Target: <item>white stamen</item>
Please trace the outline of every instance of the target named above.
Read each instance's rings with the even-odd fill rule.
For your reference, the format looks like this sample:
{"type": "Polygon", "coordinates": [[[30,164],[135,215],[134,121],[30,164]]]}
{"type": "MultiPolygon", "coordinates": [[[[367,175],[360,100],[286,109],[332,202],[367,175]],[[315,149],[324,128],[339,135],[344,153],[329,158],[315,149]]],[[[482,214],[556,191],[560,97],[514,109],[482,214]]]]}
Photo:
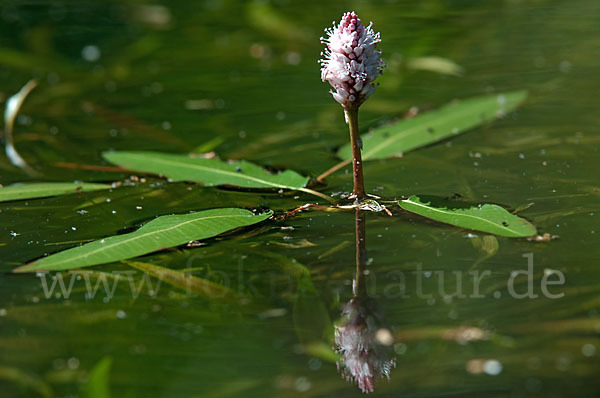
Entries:
{"type": "Polygon", "coordinates": [[[373,31],[371,22],[366,28],[362,23],[355,12],[347,12],[343,16],[339,24],[325,30],[327,37],[322,37],[320,41],[328,46],[322,53],[323,59],[319,60],[321,67],[321,77],[323,81],[328,81],[335,90],[331,92],[335,100],[345,108],[360,106],[373,92],[375,88],[374,81],[381,73],[385,66],[383,61],[380,57],[381,51],[376,48],[377,44],[381,41],[380,34],[373,31]]]}

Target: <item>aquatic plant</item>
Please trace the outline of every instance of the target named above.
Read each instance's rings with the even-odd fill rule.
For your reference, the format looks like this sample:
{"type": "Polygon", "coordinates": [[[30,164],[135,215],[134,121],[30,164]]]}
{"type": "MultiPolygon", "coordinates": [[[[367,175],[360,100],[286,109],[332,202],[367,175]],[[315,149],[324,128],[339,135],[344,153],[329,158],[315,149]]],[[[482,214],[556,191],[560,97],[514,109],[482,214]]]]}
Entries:
{"type": "MultiPolygon", "coordinates": [[[[385,66],[377,46],[381,41],[380,34],[372,30],[372,23],[365,27],[355,12],[346,12],[338,24],[326,29],[327,37],[321,40],[328,45],[321,61],[321,78],[332,86],[331,95],[343,108],[350,133],[350,145],[341,147],[337,155],[344,160],[317,178],[320,183],[324,177],[352,162],[353,170],[353,193],[342,197],[353,199],[352,205],[341,203],[325,193],[309,188],[316,185],[312,179],[290,170],[273,173],[251,162],[220,160],[214,153],[182,155],[153,152],[120,151],[103,153],[104,158],[120,167],[109,169],[118,172],[135,171],[169,178],[171,182],[183,181],[201,183],[207,186],[222,186],[275,191],[292,190],[305,192],[333,203],[333,207],[311,204],[304,205],[277,217],[283,219],[310,208],[331,211],[342,211],[352,209],[391,213],[383,203],[447,224],[507,237],[530,237],[536,235],[536,228],[526,220],[516,216],[499,206],[415,195],[393,197],[376,202],[365,191],[361,153],[363,140],[370,145],[364,155],[365,160],[392,158],[411,150],[451,137],[506,114],[517,107],[526,97],[526,92],[520,91],[481,97],[450,104],[438,110],[378,128],[361,138],[358,126],[358,109],[376,89],[375,81],[385,66]]],[[[270,217],[271,211],[248,213],[243,221],[237,220],[219,228],[204,227],[199,235],[190,230],[173,239],[173,234],[194,221],[196,216],[202,218],[203,212],[185,216],[163,216],[147,223],[136,232],[133,247],[121,234],[118,245],[105,245],[113,237],[108,237],[62,251],[15,268],[15,272],[70,269],[128,259],[169,247],[173,247],[194,239],[212,237],[230,230],[258,223],[270,217]],[[152,239],[137,240],[149,231],[152,239]],[[75,261],[85,257],[85,262],[75,261]]],[[[40,182],[0,188],[0,201],[31,199],[83,191],[117,189],[124,184],[120,182],[110,184],[40,182]]],[[[14,119],[26,95],[22,94],[17,107],[8,105],[7,112],[14,119]]],[[[212,210],[222,218],[228,218],[234,209],[224,207],[212,210]]],[[[89,169],[108,169],[102,166],[84,165],[89,169]]],[[[21,92],[28,93],[29,83],[21,92]]],[[[10,131],[12,124],[6,125],[10,131]]]]}
{"type": "Polygon", "coordinates": [[[357,203],[366,197],[362,165],[361,153],[362,145],[359,134],[358,119],[358,109],[372,94],[375,90],[374,80],[382,73],[385,65],[376,46],[381,41],[379,33],[375,33],[372,28],[372,21],[366,28],[354,11],[345,13],[337,26],[326,29],[327,37],[321,39],[327,46],[320,61],[321,67],[321,77],[323,81],[327,81],[334,88],[330,92],[335,100],[344,108],[345,119],[349,127],[352,154],[353,176],[354,185],[353,196],[357,203]]]}

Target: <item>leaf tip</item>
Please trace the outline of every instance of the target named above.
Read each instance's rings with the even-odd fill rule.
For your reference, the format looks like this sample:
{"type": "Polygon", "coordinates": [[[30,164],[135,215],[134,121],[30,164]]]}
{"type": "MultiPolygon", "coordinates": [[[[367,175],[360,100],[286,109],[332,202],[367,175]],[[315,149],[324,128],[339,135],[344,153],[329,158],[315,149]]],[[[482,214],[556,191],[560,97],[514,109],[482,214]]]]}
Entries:
{"type": "Polygon", "coordinates": [[[111,157],[111,155],[115,153],[115,151],[113,150],[109,150],[101,152],[102,159],[103,158],[107,160],[111,157]]]}
{"type": "Polygon", "coordinates": [[[34,268],[33,270],[34,263],[29,263],[24,265],[23,265],[13,269],[12,272],[13,273],[30,273],[36,270],[34,268]]]}

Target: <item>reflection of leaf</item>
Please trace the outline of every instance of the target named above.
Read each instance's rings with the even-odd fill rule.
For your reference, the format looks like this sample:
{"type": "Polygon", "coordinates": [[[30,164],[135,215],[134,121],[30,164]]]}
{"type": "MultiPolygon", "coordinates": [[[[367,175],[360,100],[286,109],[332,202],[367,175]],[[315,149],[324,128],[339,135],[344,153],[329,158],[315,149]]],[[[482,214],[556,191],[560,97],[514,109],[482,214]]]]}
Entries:
{"type": "MultiPolygon", "coordinates": [[[[368,134],[362,136],[364,150],[362,155],[363,160],[392,157],[461,133],[467,130],[499,117],[515,109],[527,96],[526,91],[516,91],[510,93],[479,97],[451,103],[435,111],[429,112],[379,128],[368,134]]],[[[351,159],[351,149],[348,144],[339,149],[338,155],[344,159],[351,159]]]]}
{"type": "Polygon", "coordinates": [[[536,227],[526,220],[512,214],[500,206],[490,204],[476,205],[466,204],[462,202],[445,200],[440,198],[429,196],[418,196],[414,195],[407,199],[399,201],[400,206],[407,211],[438,221],[460,227],[507,237],[524,237],[536,235],[536,227]]]}
{"type": "Polygon", "coordinates": [[[137,171],[163,175],[175,181],[189,181],[200,182],[207,186],[228,185],[251,188],[270,188],[301,189],[307,184],[308,178],[304,177],[293,171],[289,170],[276,174],[272,174],[259,166],[245,161],[235,161],[227,162],[213,158],[192,157],[185,155],[172,154],[153,152],[107,152],[102,155],[109,161],[122,167],[137,171]]]}
{"type": "Polygon", "coordinates": [[[183,270],[175,270],[148,263],[132,261],[123,262],[139,270],[147,273],[169,284],[185,290],[193,294],[211,299],[217,299],[223,301],[237,302],[241,297],[236,292],[226,287],[202,278],[193,276],[183,270]]]}
{"type": "Polygon", "coordinates": [[[9,186],[0,188],[0,202],[7,201],[40,198],[73,193],[81,191],[92,191],[110,189],[110,185],[103,184],[83,183],[29,183],[9,186]]]}
{"type": "Polygon", "coordinates": [[[197,212],[189,214],[161,216],[149,222],[134,232],[110,237],[60,252],[15,269],[15,273],[39,270],[61,270],[84,267],[127,259],[154,252],[163,249],[180,245],[193,240],[199,240],[212,237],[233,229],[258,223],[270,217],[272,212],[256,215],[247,210],[232,208],[223,208],[197,212]]]}
{"type": "Polygon", "coordinates": [[[112,362],[111,357],[104,357],[94,366],[89,375],[88,380],[83,387],[84,397],[89,398],[110,398],[109,381],[109,374],[112,362]]]}

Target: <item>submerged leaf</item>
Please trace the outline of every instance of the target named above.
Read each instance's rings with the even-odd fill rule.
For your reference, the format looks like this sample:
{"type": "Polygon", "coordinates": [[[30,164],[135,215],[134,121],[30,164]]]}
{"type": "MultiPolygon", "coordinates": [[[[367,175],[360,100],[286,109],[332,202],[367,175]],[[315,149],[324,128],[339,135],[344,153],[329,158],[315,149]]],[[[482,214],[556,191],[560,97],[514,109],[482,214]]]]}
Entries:
{"type": "Polygon", "coordinates": [[[287,170],[277,174],[270,173],[260,166],[244,161],[232,161],[228,162],[213,158],[192,157],[187,155],[173,154],[154,152],[107,152],[102,155],[110,162],[131,170],[161,175],[165,176],[175,181],[187,181],[200,182],[207,186],[228,185],[250,188],[267,188],[302,189],[307,183],[309,179],[293,171],[287,170]]]}
{"type": "Polygon", "coordinates": [[[5,385],[12,382],[18,386],[23,394],[28,393],[35,392],[34,396],[39,396],[45,398],[51,398],[55,396],[51,387],[43,380],[37,376],[26,372],[18,368],[5,366],[0,365],[0,381],[3,385],[3,389],[6,394],[5,385]]]}
{"type": "Polygon", "coordinates": [[[305,268],[298,281],[297,286],[296,298],[293,307],[293,320],[296,333],[300,341],[304,343],[315,341],[327,341],[332,331],[332,323],[330,319],[329,314],[322,298],[315,287],[311,278],[310,271],[305,268]]]}
{"type": "MultiPolygon", "coordinates": [[[[398,156],[411,150],[419,148],[458,134],[499,117],[515,109],[527,96],[527,91],[516,91],[507,93],[480,97],[450,103],[437,110],[429,112],[379,128],[361,137],[364,149],[362,155],[363,160],[378,159],[398,156]]],[[[345,159],[352,159],[351,146],[347,144],[338,150],[338,157],[345,159]]]]}
{"type": "Polygon", "coordinates": [[[279,246],[291,249],[299,249],[303,248],[314,247],[318,245],[306,239],[302,239],[296,243],[287,243],[276,241],[272,241],[269,243],[279,246]]]}
{"type": "Polygon", "coordinates": [[[110,398],[109,381],[109,374],[112,362],[112,358],[107,356],[103,358],[94,366],[89,375],[87,383],[83,387],[84,397],[89,398],[110,398]]]}
{"type": "Polygon", "coordinates": [[[472,245],[480,251],[480,255],[473,265],[473,267],[488,259],[492,257],[497,253],[499,248],[499,244],[498,240],[495,236],[491,235],[485,235],[482,237],[474,237],[470,240],[472,245]]]}
{"type": "Polygon", "coordinates": [[[399,201],[399,205],[404,209],[413,213],[438,221],[459,227],[507,237],[528,237],[536,234],[536,227],[526,220],[510,213],[500,206],[491,204],[474,205],[456,201],[445,200],[437,197],[412,195],[409,199],[399,201]]]}
{"type": "Polygon", "coordinates": [[[222,208],[186,214],[161,216],[144,225],[134,232],[110,237],[92,242],[54,254],[18,268],[13,272],[24,272],[40,270],[62,270],[78,268],[118,261],[132,258],[167,248],[174,247],[195,240],[207,239],[233,229],[258,223],[270,217],[272,212],[256,215],[247,210],[232,208],[222,208]]]}
{"type": "Polygon", "coordinates": [[[110,189],[111,185],[104,184],[84,183],[28,183],[8,186],[0,188],[0,202],[7,201],[40,198],[73,193],[81,191],[92,191],[110,189]]]}
{"type": "Polygon", "coordinates": [[[332,350],[331,343],[322,341],[313,341],[304,345],[304,352],[311,356],[333,364],[336,364],[340,359],[340,355],[334,350],[332,350]]]}
{"type": "Polygon", "coordinates": [[[463,74],[463,68],[451,60],[445,58],[434,56],[426,56],[422,57],[409,58],[407,61],[407,68],[414,70],[422,70],[434,72],[447,75],[460,76],[463,74]]]}
{"type": "Polygon", "coordinates": [[[190,293],[211,299],[217,299],[227,301],[236,302],[243,297],[236,292],[229,288],[210,281],[206,279],[193,276],[186,272],[186,270],[175,270],[148,263],[135,261],[125,261],[126,264],[141,271],[145,272],[171,285],[185,290],[190,293]]]}
{"type": "Polygon", "coordinates": [[[299,27],[297,22],[290,19],[278,11],[276,7],[268,2],[246,2],[247,20],[253,27],[266,33],[278,38],[283,38],[295,42],[306,41],[312,38],[306,31],[299,27]]]}
{"type": "Polygon", "coordinates": [[[277,253],[263,251],[259,254],[269,260],[269,263],[278,264],[285,273],[289,274],[289,277],[297,283],[297,289],[294,296],[292,316],[295,330],[298,337],[301,342],[306,343],[317,341],[329,341],[333,328],[329,313],[323,299],[319,293],[312,280],[310,270],[304,265],[294,259],[289,258],[277,253]]]}

